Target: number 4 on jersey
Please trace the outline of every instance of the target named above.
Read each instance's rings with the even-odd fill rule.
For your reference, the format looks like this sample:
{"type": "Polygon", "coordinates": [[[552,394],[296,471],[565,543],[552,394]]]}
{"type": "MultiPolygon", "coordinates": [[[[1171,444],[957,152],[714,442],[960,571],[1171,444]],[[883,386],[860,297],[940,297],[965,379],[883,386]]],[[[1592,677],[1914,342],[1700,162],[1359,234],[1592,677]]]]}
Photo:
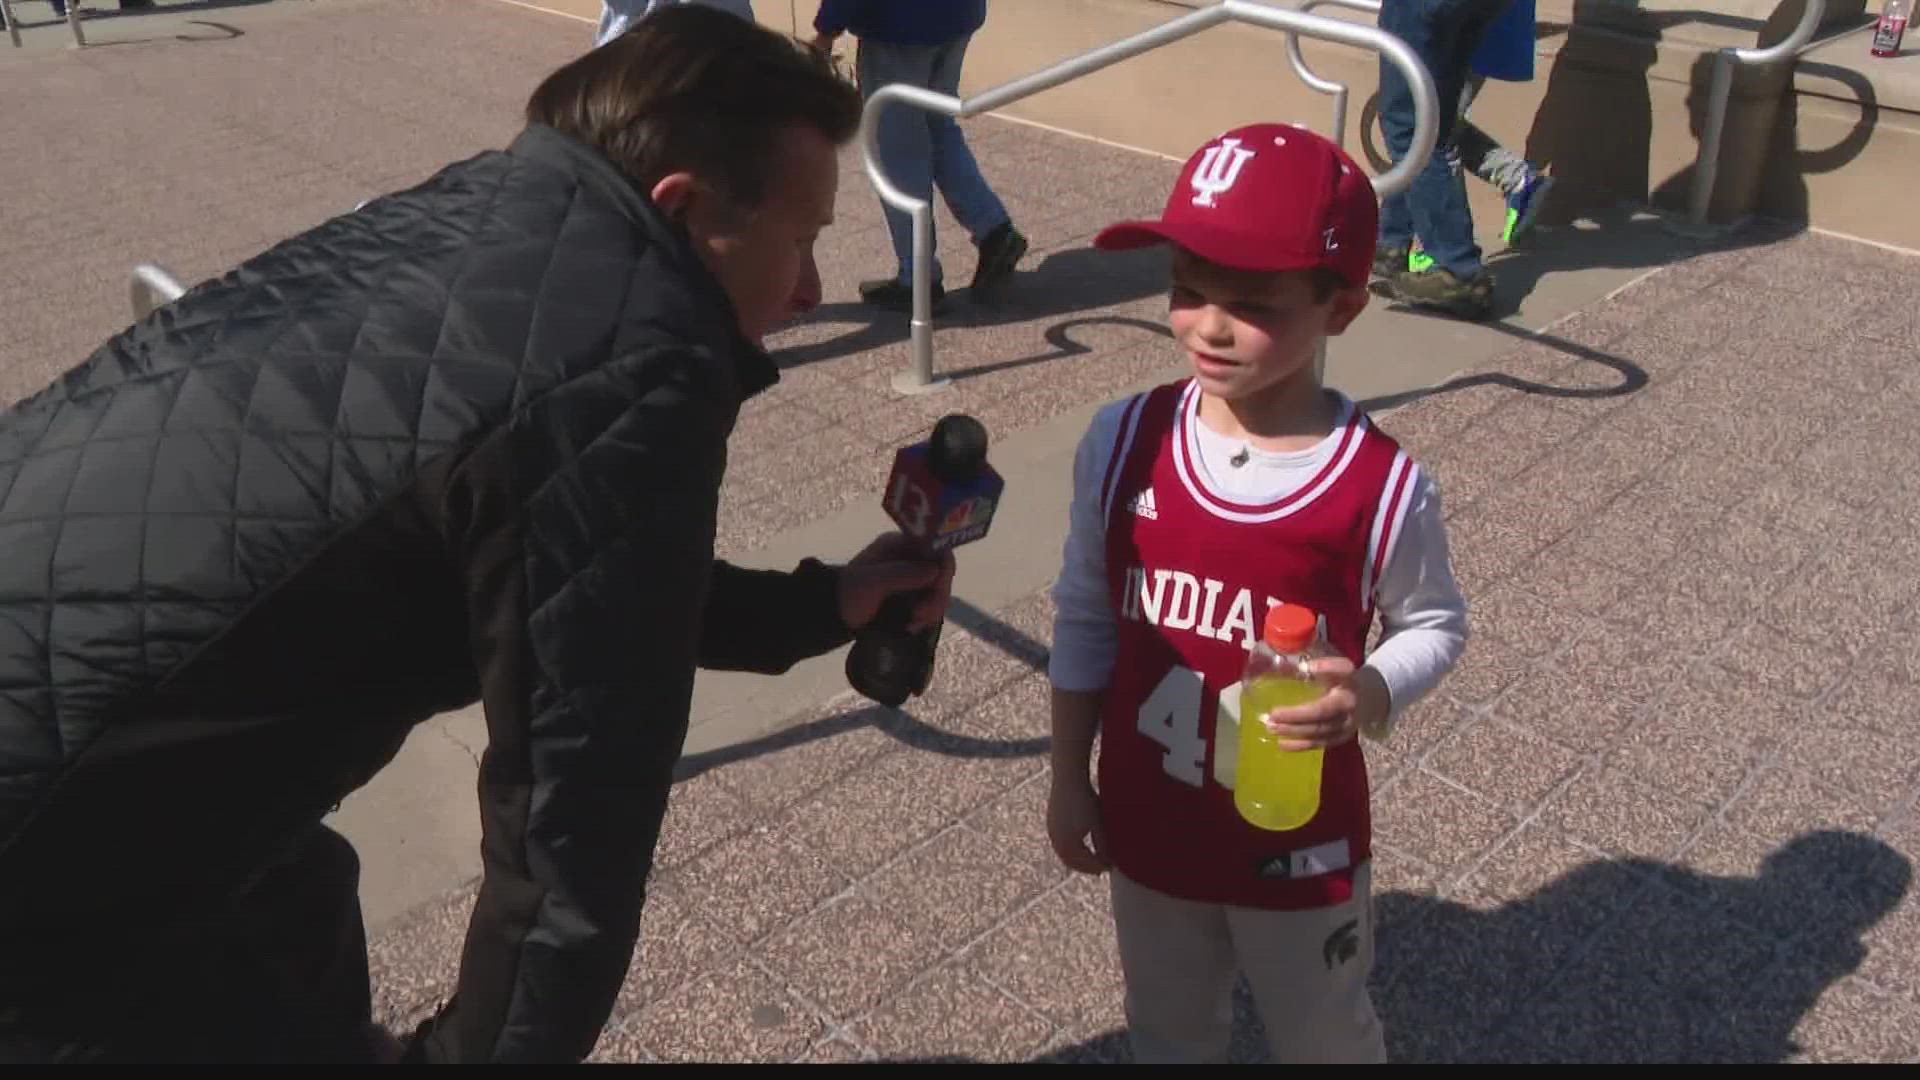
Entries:
{"type": "MultiPolygon", "coordinates": [[[[1199,673],[1177,665],[1169,671],[1138,713],[1138,730],[1164,748],[1163,767],[1169,775],[1196,788],[1204,783],[1208,739],[1202,732],[1203,681],[1199,673]]],[[[1225,788],[1233,789],[1238,737],[1240,682],[1221,691],[1216,720],[1213,771],[1215,781],[1225,788]]]]}
{"type": "Polygon", "coordinates": [[[1200,674],[1185,667],[1172,667],[1142,706],[1138,715],[1138,730],[1164,748],[1163,766],[1169,775],[1192,786],[1201,786],[1204,781],[1207,741],[1201,729],[1201,709],[1203,698],[1203,683],[1200,674]]]}

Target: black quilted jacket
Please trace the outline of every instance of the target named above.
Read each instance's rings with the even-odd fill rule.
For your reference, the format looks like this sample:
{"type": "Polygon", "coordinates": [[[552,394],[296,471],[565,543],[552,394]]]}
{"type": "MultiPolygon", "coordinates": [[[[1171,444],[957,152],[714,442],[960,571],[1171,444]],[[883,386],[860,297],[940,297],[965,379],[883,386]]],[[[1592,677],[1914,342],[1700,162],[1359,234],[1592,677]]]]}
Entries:
{"type": "Polygon", "coordinates": [[[490,736],[479,783],[486,876],[461,962],[459,994],[423,1040],[432,1059],[568,1061],[589,1051],[627,969],[697,667],[776,672],[842,644],[831,569],[809,562],[791,574],[737,570],[711,554],[727,438],[742,401],[778,377],[769,357],[738,334],[728,299],[672,226],[604,158],[557,132],[535,125],[514,142],[278,245],[118,335],[54,386],[0,414],[0,961],[17,989],[42,971],[93,971],[109,986],[121,950],[192,919],[386,764],[417,721],[481,700],[490,736]]]}

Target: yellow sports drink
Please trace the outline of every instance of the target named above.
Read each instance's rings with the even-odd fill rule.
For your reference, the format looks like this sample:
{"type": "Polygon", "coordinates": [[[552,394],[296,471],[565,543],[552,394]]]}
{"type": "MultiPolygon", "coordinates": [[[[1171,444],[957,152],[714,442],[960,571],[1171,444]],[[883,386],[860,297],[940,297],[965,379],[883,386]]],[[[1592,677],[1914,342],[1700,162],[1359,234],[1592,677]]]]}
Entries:
{"type": "Polygon", "coordinates": [[[1319,810],[1324,750],[1283,750],[1261,720],[1271,710],[1311,703],[1325,693],[1325,687],[1310,679],[1306,666],[1314,656],[1319,621],[1316,612],[1298,605],[1279,604],[1268,610],[1261,641],[1254,646],[1246,667],[1240,702],[1239,744],[1234,784],[1234,802],[1241,816],[1256,827],[1277,831],[1295,830],[1310,821],[1319,810]]]}

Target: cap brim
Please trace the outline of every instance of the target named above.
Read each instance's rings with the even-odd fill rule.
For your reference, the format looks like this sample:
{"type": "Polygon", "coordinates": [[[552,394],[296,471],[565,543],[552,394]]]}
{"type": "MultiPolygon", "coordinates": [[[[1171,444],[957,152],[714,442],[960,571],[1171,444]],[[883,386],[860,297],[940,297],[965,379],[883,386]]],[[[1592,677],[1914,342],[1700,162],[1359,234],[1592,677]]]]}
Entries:
{"type": "Polygon", "coordinates": [[[1100,231],[1092,241],[1097,249],[1113,251],[1130,250],[1162,243],[1173,243],[1213,263],[1235,269],[1259,272],[1272,272],[1309,269],[1327,264],[1324,257],[1285,251],[1271,244],[1252,243],[1243,232],[1192,223],[1172,225],[1156,220],[1138,220],[1116,223],[1100,231]]]}

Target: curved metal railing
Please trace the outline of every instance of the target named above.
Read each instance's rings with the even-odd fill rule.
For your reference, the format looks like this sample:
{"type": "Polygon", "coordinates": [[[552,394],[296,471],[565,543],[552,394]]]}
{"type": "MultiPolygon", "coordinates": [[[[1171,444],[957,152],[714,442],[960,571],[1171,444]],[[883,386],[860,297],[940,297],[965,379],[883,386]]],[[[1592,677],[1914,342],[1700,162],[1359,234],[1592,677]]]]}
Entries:
{"type": "Polygon", "coordinates": [[[1222,0],[1162,25],[1061,62],[1043,70],[966,99],[905,84],[891,84],[878,89],[864,106],[859,136],[866,172],[884,202],[911,215],[913,264],[910,362],[907,370],[895,376],[893,386],[902,393],[918,393],[943,384],[934,380],[931,335],[932,220],[929,202],[898,190],[879,165],[877,119],[883,109],[896,103],[963,118],[987,112],[1228,21],[1248,22],[1289,33],[1368,49],[1385,55],[1404,73],[1415,93],[1415,134],[1407,156],[1372,182],[1381,196],[1404,190],[1432,152],[1438,134],[1436,90],[1430,73],[1403,41],[1374,27],[1246,0],[1222,0]]]}
{"type": "Polygon", "coordinates": [[[1695,227],[1706,224],[1718,168],[1720,149],[1736,65],[1759,67],[1789,59],[1810,41],[1825,16],[1826,0],[1806,0],[1800,21],[1786,38],[1772,46],[1764,48],[1724,48],[1716,54],[1705,119],[1690,193],[1688,219],[1695,227]]]}
{"type": "MultiPolygon", "coordinates": [[[[87,43],[81,24],[80,7],[79,0],[69,0],[65,19],[74,38],[76,47],[85,47],[87,43]]],[[[18,21],[12,8],[10,0],[0,0],[0,16],[4,17],[12,46],[16,48],[22,47],[18,21]]]]}
{"type": "MultiPolygon", "coordinates": [[[[1294,70],[1304,83],[1318,92],[1331,95],[1334,99],[1333,137],[1337,145],[1344,146],[1349,88],[1345,85],[1318,75],[1308,67],[1301,48],[1299,34],[1289,33],[1287,40],[1288,56],[1294,70]]],[[[1306,0],[1297,7],[1300,12],[1309,13],[1316,7],[1335,6],[1377,15],[1381,9],[1381,0],[1306,0]]]]}
{"type": "Polygon", "coordinates": [[[184,295],[185,289],[171,273],[154,263],[141,263],[133,269],[129,290],[130,301],[136,321],[144,318],[157,308],[184,295]]]}
{"type": "MultiPolygon", "coordinates": [[[[1705,225],[1717,172],[1735,66],[1764,66],[1790,59],[1812,39],[1825,15],[1826,0],[1807,0],[1799,21],[1786,39],[1766,48],[1726,48],[1716,54],[1703,128],[1689,199],[1688,221],[1696,225],[1705,225]]],[[[1349,87],[1316,74],[1306,64],[1297,35],[1288,35],[1288,55],[1296,73],[1311,89],[1334,96],[1335,138],[1343,140],[1349,87]]],[[[1381,8],[1381,0],[1305,0],[1297,8],[1305,13],[1322,6],[1336,6],[1377,15],[1381,8]]]]}

